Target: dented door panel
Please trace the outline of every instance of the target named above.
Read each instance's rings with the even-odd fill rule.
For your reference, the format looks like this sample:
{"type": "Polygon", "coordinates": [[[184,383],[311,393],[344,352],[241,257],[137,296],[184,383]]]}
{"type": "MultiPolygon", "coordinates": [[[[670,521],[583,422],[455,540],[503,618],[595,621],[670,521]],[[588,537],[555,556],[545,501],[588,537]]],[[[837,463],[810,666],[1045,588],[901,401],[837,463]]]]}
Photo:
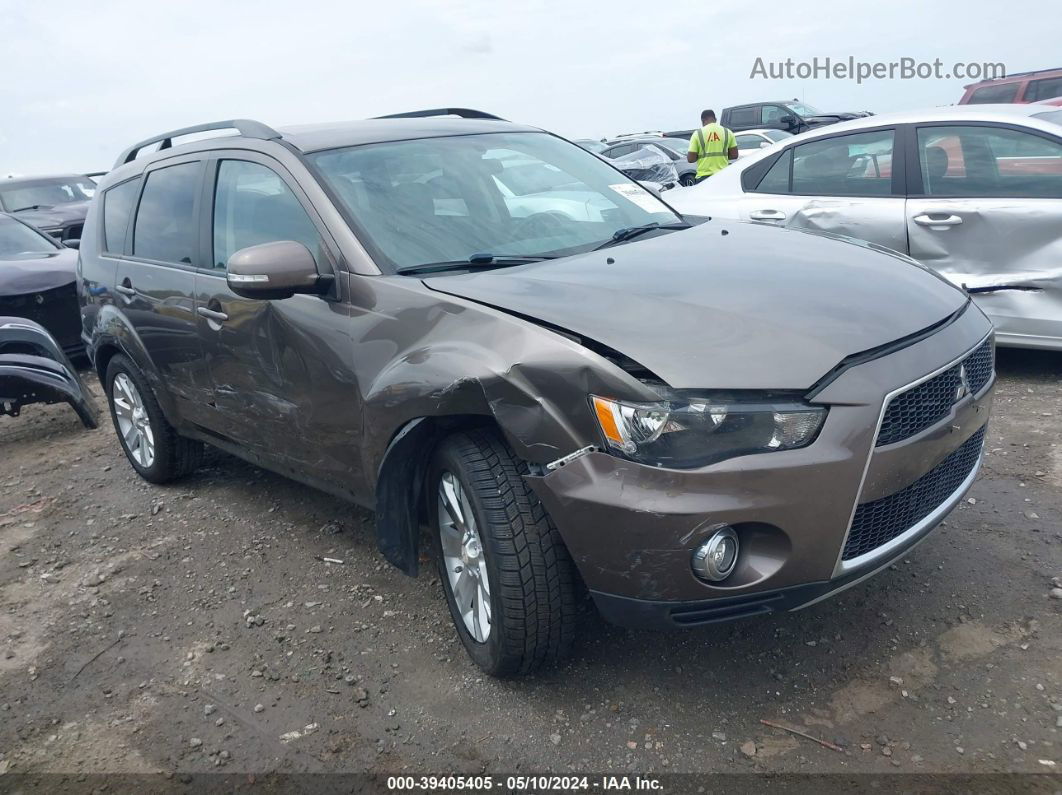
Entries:
{"type": "Polygon", "coordinates": [[[964,286],[995,324],[999,345],[1062,349],[1062,200],[1040,199],[950,199],[912,198],[907,201],[907,219],[912,255],[957,285],[964,286]]]}
{"type": "Polygon", "coordinates": [[[213,382],[212,430],[284,466],[304,469],[309,475],[346,488],[359,477],[357,451],[360,437],[360,417],[352,377],[349,307],[344,303],[301,294],[282,300],[256,300],[239,297],[228,289],[224,276],[201,272],[196,275],[197,306],[210,307],[228,318],[221,320],[206,315],[197,317],[199,335],[213,382]]]}

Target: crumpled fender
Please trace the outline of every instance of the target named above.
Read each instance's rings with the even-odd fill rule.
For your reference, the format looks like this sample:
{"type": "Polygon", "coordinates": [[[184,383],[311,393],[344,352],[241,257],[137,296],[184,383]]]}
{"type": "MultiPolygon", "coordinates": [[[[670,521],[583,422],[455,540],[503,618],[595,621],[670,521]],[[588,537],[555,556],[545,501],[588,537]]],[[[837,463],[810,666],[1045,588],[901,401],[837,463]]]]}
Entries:
{"type": "Polygon", "coordinates": [[[18,416],[23,406],[35,403],[68,403],[78,415],[85,427],[92,429],[98,427],[98,410],[75,369],[54,338],[39,324],[24,318],[0,316],[0,414],[18,416]]]}
{"type": "Polygon", "coordinates": [[[597,441],[600,435],[589,408],[589,394],[607,394],[637,400],[652,400],[657,396],[645,385],[571,338],[549,330],[528,328],[528,323],[499,310],[485,309],[433,335],[431,339],[421,339],[379,373],[364,396],[364,472],[375,473],[376,525],[380,550],[388,560],[409,575],[416,575],[422,487],[433,447],[458,424],[470,425],[480,421],[497,426],[516,455],[538,468],[597,441]]]}

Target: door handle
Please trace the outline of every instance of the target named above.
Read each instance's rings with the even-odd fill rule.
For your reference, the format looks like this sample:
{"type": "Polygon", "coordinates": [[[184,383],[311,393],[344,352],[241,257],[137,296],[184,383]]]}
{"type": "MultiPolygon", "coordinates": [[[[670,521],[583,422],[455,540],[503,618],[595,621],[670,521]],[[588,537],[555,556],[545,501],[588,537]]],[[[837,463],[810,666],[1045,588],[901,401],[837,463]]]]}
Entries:
{"type": "Polygon", "coordinates": [[[772,209],[750,211],[749,215],[750,219],[760,221],[783,221],[787,218],[786,213],[781,211],[772,209]]]}
{"type": "Polygon", "coordinates": [[[136,291],[127,280],[124,282],[116,285],[115,289],[118,293],[129,296],[136,295],[136,291]]]}
{"type": "Polygon", "coordinates": [[[957,215],[940,213],[924,213],[913,217],[913,221],[920,225],[935,228],[939,227],[944,228],[959,225],[963,223],[963,219],[957,215]]]}
{"type": "Polygon", "coordinates": [[[220,323],[228,320],[228,316],[226,313],[209,309],[205,307],[197,307],[197,314],[206,318],[220,323]]]}

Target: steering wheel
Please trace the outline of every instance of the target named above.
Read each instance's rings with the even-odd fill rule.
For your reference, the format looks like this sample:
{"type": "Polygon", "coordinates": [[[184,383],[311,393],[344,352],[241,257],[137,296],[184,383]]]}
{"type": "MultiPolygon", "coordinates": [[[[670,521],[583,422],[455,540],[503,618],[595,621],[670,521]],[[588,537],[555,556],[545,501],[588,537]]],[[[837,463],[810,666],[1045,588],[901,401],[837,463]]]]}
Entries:
{"type": "Polygon", "coordinates": [[[521,237],[536,237],[549,236],[561,226],[569,224],[573,219],[561,211],[552,210],[535,213],[519,220],[515,228],[517,235],[521,237]]]}

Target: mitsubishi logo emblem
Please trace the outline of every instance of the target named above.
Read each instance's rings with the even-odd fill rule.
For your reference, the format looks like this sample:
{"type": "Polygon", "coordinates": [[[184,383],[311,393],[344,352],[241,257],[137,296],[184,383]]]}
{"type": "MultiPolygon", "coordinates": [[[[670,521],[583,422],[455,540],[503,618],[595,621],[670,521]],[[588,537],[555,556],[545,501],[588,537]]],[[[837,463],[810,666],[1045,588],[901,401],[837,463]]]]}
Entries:
{"type": "Polygon", "coordinates": [[[956,389],[954,401],[957,402],[968,395],[970,392],[970,385],[965,365],[960,365],[959,378],[960,382],[956,389]]]}

